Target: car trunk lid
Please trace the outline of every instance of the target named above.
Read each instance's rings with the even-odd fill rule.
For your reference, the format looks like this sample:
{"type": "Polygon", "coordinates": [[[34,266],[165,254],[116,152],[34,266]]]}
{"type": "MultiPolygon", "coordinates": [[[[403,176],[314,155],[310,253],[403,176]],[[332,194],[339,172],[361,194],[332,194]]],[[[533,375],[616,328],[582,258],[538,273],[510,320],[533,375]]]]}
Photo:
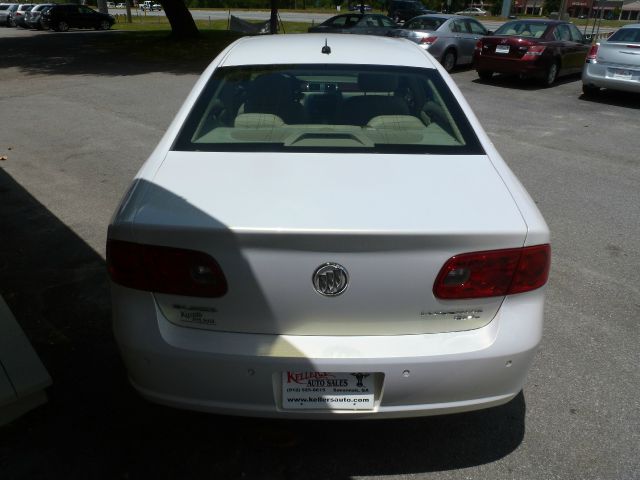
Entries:
{"type": "Polygon", "coordinates": [[[136,215],[133,232],[136,242],[194,249],[208,253],[220,264],[228,283],[228,293],[220,298],[200,298],[155,294],[158,306],[167,319],[179,324],[222,331],[302,335],[377,335],[414,334],[466,330],[479,327],[491,321],[501,303],[502,297],[450,301],[436,299],[432,291],[435,278],[448,258],[459,253],[523,246],[527,227],[507,188],[487,156],[288,154],[170,152],[152,182],[144,186],[146,192],[136,215]],[[313,273],[325,263],[337,263],[348,271],[348,287],[342,295],[331,297],[321,295],[314,289],[313,273]]]}

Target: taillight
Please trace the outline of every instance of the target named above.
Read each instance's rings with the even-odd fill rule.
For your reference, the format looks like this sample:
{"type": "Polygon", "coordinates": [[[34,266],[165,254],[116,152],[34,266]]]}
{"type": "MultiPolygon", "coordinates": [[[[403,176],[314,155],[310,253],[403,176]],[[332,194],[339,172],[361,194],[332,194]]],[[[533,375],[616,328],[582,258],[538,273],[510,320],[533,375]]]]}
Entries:
{"type": "Polygon", "coordinates": [[[420,43],[420,44],[429,46],[432,45],[436,41],[438,37],[436,36],[428,36],[430,37],[425,37],[421,38],[420,43]]]}
{"type": "Polygon", "coordinates": [[[457,255],[449,259],[442,268],[437,277],[432,291],[436,297],[442,299],[462,299],[501,296],[527,292],[541,287],[546,283],[549,275],[551,252],[548,244],[529,247],[478,252],[457,255]]]}
{"type": "Polygon", "coordinates": [[[116,240],[107,240],[107,264],[109,275],[114,282],[127,287],[151,292],[198,297],[221,297],[227,292],[227,283],[223,271],[215,260],[205,253],[192,250],[134,243],[116,240]]]}
{"type": "Polygon", "coordinates": [[[478,40],[475,45],[475,51],[481,51],[483,46],[482,40],[478,40]]]}
{"type": "Polygon", "coordinates": [[[535,45],[531,46],[529,46],[527,50],[524,54],[522,58],[524,60],[533,60],[542,55],[546,48],[545,46],[535,45]]]}
{"type": "Polygon", "coordinates": [[[595,63],[596,61],[599,45],[600,44],[595,44],[593,45],[592,45],[587,55],[586,59],[586,63],[595,63]]]}

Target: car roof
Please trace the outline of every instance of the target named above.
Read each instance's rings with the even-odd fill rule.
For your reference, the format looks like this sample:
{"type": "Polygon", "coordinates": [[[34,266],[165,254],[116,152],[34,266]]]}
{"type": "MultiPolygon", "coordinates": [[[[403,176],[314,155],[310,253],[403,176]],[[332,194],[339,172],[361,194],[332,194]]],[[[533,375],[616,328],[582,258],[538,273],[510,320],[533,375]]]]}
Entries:
{"type": "Polygon", "coordinates": [[[407,40],[389,37],[362,35],[328,34],[309,33],[292,36],[286,35],[274,35],[246,37],[233,44],[219,66],[257,65],[272,64],[352,64],[406,66],[413,66],[435,68],[433,60],[418,46],[407,40]],[[321,53],[326,41],[331,50],[330,54],[321,53]]]}

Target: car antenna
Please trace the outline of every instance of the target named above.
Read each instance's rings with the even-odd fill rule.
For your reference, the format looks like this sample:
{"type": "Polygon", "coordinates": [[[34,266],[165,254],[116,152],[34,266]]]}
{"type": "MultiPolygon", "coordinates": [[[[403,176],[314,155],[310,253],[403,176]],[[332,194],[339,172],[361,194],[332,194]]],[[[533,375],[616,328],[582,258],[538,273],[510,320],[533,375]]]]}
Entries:
{"type": "Polygon", "coordinates": [[[325,45],[322,47],[321,52],[323,54],[331,54],[331,49],[328,45],[327,39],[325,37],[325,45]]]}

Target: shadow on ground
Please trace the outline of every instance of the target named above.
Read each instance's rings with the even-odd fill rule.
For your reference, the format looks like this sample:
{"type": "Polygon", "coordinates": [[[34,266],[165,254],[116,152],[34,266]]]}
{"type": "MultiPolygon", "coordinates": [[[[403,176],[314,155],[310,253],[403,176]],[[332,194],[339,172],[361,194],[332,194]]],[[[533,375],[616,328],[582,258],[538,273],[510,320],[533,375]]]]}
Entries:
{"type": "Polygon", "coordinates": [[[112,31],[99,32],[73,31],[62,33],[39,31],[28,35],[12,36],[0,38],[0,69],[15,67],[28,74],[65,75],[98,75],[121,76],[136,75],[153,72],[162,72],[178,74],[198,74],[230,43],[240,37],[236,33],[225,31],[202,31],[200,38],[193,40],[176,40],[170,38],[167,31],[134,32],[112,31]]]}
{"type": "Polygon", "coordinates": [[[104,260],[0,168],[0,220],[2,225],[0,247],[0,291],[24,329],[52,377],[54,385],[48,390],[49,403],[0,430],[0,476],[3,480],[26,479],[173,479],[177,478],[308,479],[348,479],[354,476],[411,474],[471,467],[498,460],[516,449],[524,436],[525,401],[522,393],[507,405],[484,411],[440,417],[407,420],[340,422],[280,421],[226,417],[165,408],[143,401],[129,386],[111,334],[109,292],[104,260]]]}

